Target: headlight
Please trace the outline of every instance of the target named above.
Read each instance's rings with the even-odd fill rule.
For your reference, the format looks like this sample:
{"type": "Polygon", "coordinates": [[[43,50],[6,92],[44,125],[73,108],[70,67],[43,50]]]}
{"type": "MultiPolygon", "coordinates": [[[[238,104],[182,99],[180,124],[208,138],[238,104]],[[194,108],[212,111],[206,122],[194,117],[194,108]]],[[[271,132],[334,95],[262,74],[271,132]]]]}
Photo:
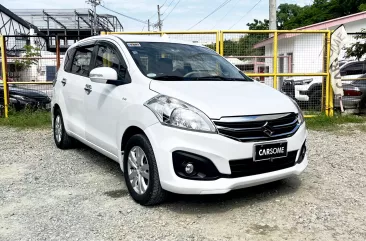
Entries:
{"type": "Polygon", "coordinates": [[[303,113],[301,109],[297,103],[296,102],[296,101],[291,98],[289,98],[294,104],[296,107],[298,111],[298,123],[301,125],[305,121],[303,113]]]}
{"type": "Polygon", "coordinates": [[[185,102],[179,100],[174,98],[162,95],[158,95],[145,103],[145,106],[149,108],[157,117],[162,124],[174,127],[197,131],[208,132],[216,133],[216,129],[210,119],[201,111],[185,102]]]}

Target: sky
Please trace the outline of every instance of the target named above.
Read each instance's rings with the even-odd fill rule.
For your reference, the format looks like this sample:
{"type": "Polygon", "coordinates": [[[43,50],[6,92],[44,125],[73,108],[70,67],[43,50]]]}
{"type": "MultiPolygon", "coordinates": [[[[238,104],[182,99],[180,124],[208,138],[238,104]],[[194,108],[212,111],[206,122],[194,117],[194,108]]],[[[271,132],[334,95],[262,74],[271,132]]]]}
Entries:
{"type": "MultiPolygon", "coordinates": [[[[163,22],[163,30],[169,31],[178,30],[193,30],[232,29],[247,29],[246,24],[254,19],[261,19],[268,18],[269,0],[231,0],[223,7],[215,13],[197,25],[193,26],[226,1],[224,0],[145,0],[103,0],[102,3],[105,7],[132,17],[145,21],[149,18],[151,23],[157,23],[157,5],[163,5],[161,10],[163,22]],[[175,5],[175,9],[168,15],[175,5]],[[250,11],[256,4],[258,5],[250,11]]],[[[11,10],[16,9],[69,9],[90,8],[91,6],[87,4],[85,0],[62,0],[58,1],[46,0],[0,0],[0,4],[11,10]]],[[[97,7],[97,13],[108,13],[117,16],[124,27],[125,31],[147,31],[147,25],[124,17],[111,12],[100,7],[97,7]]],[[[277,0],[277,5],[284,3],[288,3],[297,4],[301,6],[311,4],[312,0],[277,0]]]]}

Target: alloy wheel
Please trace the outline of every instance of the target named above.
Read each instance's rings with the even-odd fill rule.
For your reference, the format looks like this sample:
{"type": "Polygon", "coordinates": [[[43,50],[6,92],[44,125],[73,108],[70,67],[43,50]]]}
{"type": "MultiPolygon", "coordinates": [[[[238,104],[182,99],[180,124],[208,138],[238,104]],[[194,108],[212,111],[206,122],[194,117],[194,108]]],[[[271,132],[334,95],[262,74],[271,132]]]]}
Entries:
{"type": "Polygon", "coordinates": [[[60,143],[62,138],[62,124],[60,115],[57,115],[55,119],[55,136],[58,143],[60,143]]]}
{"type": "Polygon", "coordinates": [[[136,193],[141,195],[145,193],[149,185],[150,176],[149,173],[149,166],[147,158],[145,153],[142,149],[142,148],[138,146],[134,146],[130,151],[128,156],[128,160],[127,167],[128,177],[132,187],[136,193]]]}

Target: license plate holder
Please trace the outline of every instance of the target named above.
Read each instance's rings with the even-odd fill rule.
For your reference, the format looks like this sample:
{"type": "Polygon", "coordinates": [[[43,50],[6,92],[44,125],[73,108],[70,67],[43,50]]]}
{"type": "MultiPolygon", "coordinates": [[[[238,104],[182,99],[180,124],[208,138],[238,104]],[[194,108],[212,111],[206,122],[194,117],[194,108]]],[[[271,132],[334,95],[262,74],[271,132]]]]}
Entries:
{"type": "Polygon", "coordinates": [[[286,140],[281,142],[271,143],[266,143],[258,144],[254,145],[253,154],[253,161],[255,162],[267,160],[270,160],[278,158],[287,157],[287,144],[286,140]]]}

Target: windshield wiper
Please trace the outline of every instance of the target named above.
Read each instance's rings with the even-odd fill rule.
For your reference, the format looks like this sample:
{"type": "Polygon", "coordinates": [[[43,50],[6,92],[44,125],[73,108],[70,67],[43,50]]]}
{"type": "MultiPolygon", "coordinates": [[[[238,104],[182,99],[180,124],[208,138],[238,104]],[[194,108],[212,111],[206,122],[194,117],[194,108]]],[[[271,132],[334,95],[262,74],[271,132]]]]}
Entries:
{"type": "Polygon", "coordinates": [[[187,79],[181,76],[171,75],[163,75],[165,76],[152,77],[152,79],[159,80],[172,80],[170,81],[179,80],[183,80],[187,79]]]}

